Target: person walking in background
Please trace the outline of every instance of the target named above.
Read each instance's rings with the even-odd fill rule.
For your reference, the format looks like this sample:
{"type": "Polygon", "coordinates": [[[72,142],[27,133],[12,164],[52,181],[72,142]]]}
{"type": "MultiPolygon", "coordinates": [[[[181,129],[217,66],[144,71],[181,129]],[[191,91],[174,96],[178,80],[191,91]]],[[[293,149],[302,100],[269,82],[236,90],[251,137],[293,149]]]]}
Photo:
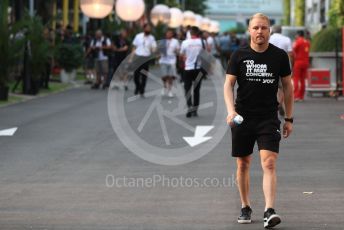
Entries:
{"type": "MultiPolygon", "coordinates": [[[[279,48],[284,50],[288,54],[290,62],[291,64],[292,62],[292,43],[290,38],[281,34],[281,26],[277,25],[274,25],[272,29],[272,34],[271,34],[269,42],[279,48]]],[[[279,103],[279,112],[281,116],[285,116],[285,111],[283,106],[284,102],[284,97],[282,85],[281,81],[279,81],[278,93],[277,94],[278,99],[279,103]]]]}
{"type": "Polygon", "coordinates": [[[177,57],[180,47],[178,40],[174,38],[174,30],[170,29],[168,29],[166,33],[166,36],[162,46],[159,62],[162,74],[163,87],[162,91],[162,95],[168,95],[168,97],[172,97],[174,96],[172,92],[172,90],[173,82],[177,75],[176,66],[177,57]]]}
{"type": "Polygon", "coordinates": [[[276,171],[276,162],[278,157],[281,132],[286,139],[292,132],[293,112],[293,90],[291,80],[291,72],[288,55],[281,49],[269,43],[270,27],[270,20],[265,14],[257,13],[250,18],[248,31],[251,37],[250,45],[245,47],[240,48],[232,54],[227,71],[224,87],[224,97],[228,114],[227,119],[227,123],[231,126],[232,138],[232,156],[236,157],[237,167],[237,179],[242,208],[238,219],[238,223],[251,223],[251,218],[252,210],[249,196],[250,186],[249,171],[252,158],[252,154],[255,143],[257,141],[263,172],[263,189],[265,200],[265,209],[263,219],[265,228],[270,228],[275,226],[281,222],[281,217],[275,213],[275,205],[276,183],[277,180],[276,171]],[[277,114],[278,104],[276,95],[277,93],[279,79],[281,79],[285,96],[285,103],[286,113],[285,122],[283,126],[283,132],[280,131],[280,121],[277,114]],[[233,120],[239,113],[244,119],[240,125],[234,127],[233,120]],[[233,93],[236,82],[238,83],[236,103],[234,106],[234,95],[233,93]]]}
{"type": "Polygon", "coordinates": [[[144,97],[145,90],[147,78],[147,73],[149,69],[149,58],[155,51],[157,46],[156,41],[153,35],[151,35],[151,27],[148,23],[143,26],[143,32],[136,35],[133,41],[133,45],[134,53],[136,57],[137,61],[144,60],[144,63],[135,70],[134,75],[135,89],[134,94],[136,95],[140,94],[141,97],[144,97]]]}
{"type": "MultiPolygon", "coordinates": [[[[122,29],[119,35],[114,37],[113,42],[114,59],[113,62],[113,69],[110,75],[111,76],[108,80],[108,84],[109,86],[113,76],[116,72],[118,68],[127,56],[129,50],[130,44],[128,40],[128,33],[126,29],[122,29]]],[[[119,88],[122,84],[124,89],[126,92],[128,89],[128,74],[126,73],[121,72],[119,75],[119,85],[115,84],[114,88],[119,88]]]]}
{"type": "Polygon", "coordinates": [[[198,116],[198,112],[197,114],[200,98],[200,89],[203,76],[198,56],[202,52],[203,46],[200,36],[200,32],[198,27],[192,26],[190,32],[192,37],[183,41],[181,47],[181,53],[183,56],[184,61],[185,59],[184,82],[185,96],[188,109],[187,114],[186,112],[186,117],[190,118],[192,116],[198,116]]]}
{"type": "Polygon", "coordinates": [[[302,101],[304,100],[305,90],[305,83],[307,75],[307,70],[309,66],[309,62],[310,42],[306,39],[304,37],[304,31],[297,31],[296,40],[294,41],[293,48],[293,58],[294,62],[293,69],[294,94],[295,101],[302,101]]]}
{"type": "Polygon", "coordinates": [[[102,82],[103,82],[103,89],[105,89],[109,70],[108,72],[109,67],[108,62],[108,57],[109,53],[111,50],[111,43],[110,39],[104,36],[101,30],[97,30],[95,36],[95,38],[91,41],[90,48],[90,52],[93,52],[93,56],[95,57],[96,83],[90,88],[94,89],[98,89],[102,82]]]}
{"type": "Polygon", "coordinates": [[[220,35],[219,42],[219,46],[221,61],[222,66],[226,69],[228,64],[228,61],[230,57],[230,37],[228,33],[229,32],[225,32],[221,37],[220,35]]]}
{"type": "Polygon", "coordinates": [[[92,52],[91,48],[90,50],[90,45],[92,38],[93,37],[89,34],[86,34],[83,40],[84,53],[85,52],[84,58],[85,62],[84,61],[84,66],[86,77],[85,85],[86,84],[92,84],[94,80],[96,75],[95,70],[95,52],[92,52]]]}

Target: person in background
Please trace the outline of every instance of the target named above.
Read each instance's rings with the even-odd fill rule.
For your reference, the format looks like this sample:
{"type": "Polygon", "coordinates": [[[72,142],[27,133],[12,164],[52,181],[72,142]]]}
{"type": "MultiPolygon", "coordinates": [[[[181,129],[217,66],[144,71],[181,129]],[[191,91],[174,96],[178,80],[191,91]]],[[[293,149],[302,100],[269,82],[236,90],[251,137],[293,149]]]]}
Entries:
{"type": "Polygon", "coordinates": [[[149,58],[156,50],[157,45],[156,42],[155,38],[151,33],[151,26],[148,24],[144,24],[143,29],[144,31],[136,35],[133,41],[133,47],[134,53],[138,62],[140,62],[140,60],[143,60],[143,64],[136,69],[134,73],[135,90],[134,93],[136,95],[140,94],[141,97],[144,97],[145,90],[147,78],[147,73],[149,69],[149,58]]]}
{"type": "Polygon", "coordinates": [[[200,89],[203,76],[202,71],[201,73],[201,68],[198,57],[201,52],[203,48],[203,45],[200,37],[200,33],[198,27],[193,26],[190,31],[191,35],[191,39],[187,39],[182,42],[180,54],[184,55],[182,57],[185,62],[184,78],[184,82],[185,96],[188,109],[186,115],[187,119],[193,116],[198,117],[198,112],[197,114],[200,98],[200,89]],[[191,93],[191,89],[193,90],[191,93]]]}
{"type": "Polygon", "coordinates": [[[304,31],[300,30],[301,31],[297,31],[296,40],[294,41],[293,48],[293,58],[294,62],[293,69],[294,94],[294,98],[296,102],[298,101],[302,101],[304,100],[305,90],[305,82],[307,74],[307,70],[309,66],[309,62],[310,42],[306,39],[304,37],[304,31]]]}
{"type": "MultiPolygon", "coordinates": [[[[281,34],[282,30],[280,25],[274,25],[272,28],[272,34],[271,34],[269,42],[279,48],[283,50],[287,53],[289,57],[290,63],[292,63],[292,43],[290,38],[281,34]]],[[[279,103],[279,112],[281,116],[285,115],[284,105],[283,107],[284,101],[284,97],[282,85],[281,81],[279,81],[278,93],[277,94],[278,99],[279,103]]]]}
{"type": "MultiPolygon", "coordinates": [[[[52,60],[52,56],[49,55],[49,57],[47,57],[45,64],[45,70],[42,74],[41,81],[41,87],[46,88],[44,89],[49,89],[49,82],[51,73],[53,58],[52,60]]],[[[53,49],[54,45],[53,44],[53,39],[51,36],[52,33],[51,32],[52,29],[48,28],[45,28],[43,32],[44,39],[46,40],[48,44],[50,49],[53,49]]]]}
{"type": "Polygon", "coordinates": [[[220,35],[219,42],[219,47],[221,59],[221,63],[224,69],[225,68],[226,70],[228,62],[228,61],[230,57],[230,37],[228,33],[229,32],[225,32],[221,37],[220,35]]]}
{"type": "Polygon", "coordinates": [[[162,95],[168,95],[168,97],[172,97],[174,96],[172,92],[172,90],[173,82],[177,75],[176,66],[177,56],[179,52],[180,46],[178,40],[174,38],[174,30],[170,29],[168,29],[165,36],[166,36],[164,41],[163,39],[163,46],[160,53],[160,57],[159,62],[162,74],[163,87],[162,91],[162,95]]]}
{"type": "MultiPolygon", "coordinates": [[[[122,29],[119,35],[114,37],[113,41],[114,61],[114,65],[113,70],[110,75],[111,76],[108,80],[108,84],[109,86],[113,76],[116,72],[121,64],[127,56],[129,50],[130,44],[128,40],[128,33],[126,29],[122,29]]],[[[129,90],[128,89],[128,74],[122,72],[118,74],[119,76],[119,84],[115,84],[114,88],[118,88],[122,85],[125,91],[129,90]]]]}
{"type": "Polygon", "coordinates": [[[94,80],[96,75],[95,70],[95,58],[93,54],[93,52],[91,52],[90,45],[92,38],[93,37],[89,34],[86,34],[84,37],[83,41],[83,45],[85,53],[84,57],[85,59],[84,66],[86,77],[85,85],[86,84],[92,84],[94,80]]]}
{"type": "Polygon", "coordinates": [[[90,47],[90,51],[95,59],[96,80],[95,84],[93,84],[91,88],[94,89],[98,89],[102,82],[103,82],[103,89],[107,88],[106,87],[106,83],[108,75],[108,68],[109,70],[108,59],[109,52],[111,49],[111,43],[110,39],[104,36],[101,30],[97,30],[95,36],[95,37],[91,42],[90,47]]]}

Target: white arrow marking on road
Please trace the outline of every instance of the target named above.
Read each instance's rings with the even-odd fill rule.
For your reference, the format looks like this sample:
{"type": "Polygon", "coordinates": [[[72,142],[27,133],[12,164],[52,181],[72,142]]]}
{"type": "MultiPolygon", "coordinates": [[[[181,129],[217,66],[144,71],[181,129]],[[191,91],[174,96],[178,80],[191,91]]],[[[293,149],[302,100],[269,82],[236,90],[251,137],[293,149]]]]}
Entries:
{"type": "Polygon", "coordinates": [[[12,128],[3,130],[0,130],[0,136],[13,136],[15,132],[16,132],[18,128],[16,127],[12,128]]]}
{"type": "Polygon", "coordinates": [[[205,137],[205,136],[210,130],[214,128],[214,126],[196,126],[195,135],[192,137],[183,137],[184,140],[192,147],[193,147],[207,141],[211,139],[213,137],[207,136],[209,137],[205,137]]]}

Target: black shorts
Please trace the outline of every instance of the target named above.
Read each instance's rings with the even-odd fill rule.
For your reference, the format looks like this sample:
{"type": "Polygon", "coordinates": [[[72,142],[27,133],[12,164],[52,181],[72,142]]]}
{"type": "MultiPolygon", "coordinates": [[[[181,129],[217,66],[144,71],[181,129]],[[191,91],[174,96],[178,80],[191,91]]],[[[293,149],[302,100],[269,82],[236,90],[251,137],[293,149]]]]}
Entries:
{"type": "Polygon", "coordinates": [[[258,150],[267,150],[278,153],[279,151],[279,145],[281,138],[280,124],[281,124],[280,120],[276,117],[270,118],[245,118],[241,125],[231,128],[232,134],[232,157],[244,157],[252,154],[255,143],[257,140],[258,150]]]}

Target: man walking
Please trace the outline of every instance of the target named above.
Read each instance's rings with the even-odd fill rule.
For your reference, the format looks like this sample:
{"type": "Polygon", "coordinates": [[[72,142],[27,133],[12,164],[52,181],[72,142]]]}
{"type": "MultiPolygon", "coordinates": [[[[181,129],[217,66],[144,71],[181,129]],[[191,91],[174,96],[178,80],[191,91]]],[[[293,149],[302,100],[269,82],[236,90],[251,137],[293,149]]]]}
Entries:
{"type": "Polygon", "coordinates": [[[285,98],[286,117],[283,127],[283,137],[287,138],[292,131],[293,97],[293,92],[290,73],[291,75],[288,56],[286,52],[269,43],[269,33],[270,21],[268,17],[261,13],[257,13],[250,18],[248,31],[251,37],[250,45],[245,47],[241,47],[233,53],[227,71],[224,87],[224,97],[226,104],[228,114],[227,119],[227,123],[232,126],[232,156],[236,157],[237,165],[237,179],[242,207],[240,216],[238,218],[238,223],[251,223],[251,217],[252,211],[249,196],[249,186],[250,188],[249,172],[254,144],[257,142],[261,160],[261,164],[263,171],[263,189],[265,200],[264,223],[264,227],[269,228],[273,227],[281,222],[280,216],[276,214],[274,209],[275,205],[276,181],[276,162],[279,151],[279,144],[281,137],[280,124],[277,113],[278,103],[276,96],[279,78],[281,79],[285,98]],[[234,126],[233,119],[238,114],[242,115],[244,119],[241,125],[234,126]],[[234,101],[233,90],[236,82],[238,82],[237,96],[235,106],[234,101]]]}
{"type": "Polygon", "coordinates": [[[178,55],[180,47],[178,40],[174,38],[174,32],[172,29],[168,29],[165,36],[165,40],[163,40],[164,43],[161,50],[159,62],[161,68],[163,85],[162,94],[163,95],[168,95],[168,97],[172,97],[174,96],[172,92],[172,90],[173,82],[177,75],[176,66],[177,55],[178,55]]]}
{"type": "Polygon", "coordinates": [[[295,101],[302,101],[304,100],[305,88],[305,82],[307,74],[307,70],[309,65],[309,58],[310,44],[308,40],[304,38],[304,31],[297,31],[297,34],[296,39],[293,45],[293,53],[294,61],[293,70],[294,92],[295,101]]]}
{"type": "Polygon", "coordinates": [[[135,70],[134,74],[135,90],[134,94],[136,95],[140,94],[141,97],[144,97],[148,71],[149,69],[149,60],[150,56],[154,53],[157,46],[156,41],[153,35],[151,35],[151,27],[148,23],[143,26],[143,32],[136,35],[133,41],[134,51],[134,52],[139,63],[140,60],[144,60],[144,63],[135,70]]]}
{"type": "Polygon", "coordinates": [[[108,60],[109,53],[111,50],[111,43],[110,39],[104,36],[101,30],[97,30],[95,35],[95,39],[92,40],[90,46],[90,52],[93,52],[95,59],[96,79],[96,83],[90,88],[94,89],[98,89],[101,83],[103,77],[103,89],[105,89],[107,80],[109,67],[108,60]]]}
{"type": "Polygon", "coordinates": [[[185,68],[183,76],[184,84],[185,96],[187,104],[188,110],[185,116],[189,118],[193,116],[197,117],[198,115],[197,111],[198,109],[200,97],[200,89],[203,76],[201,69],[200,61],[199,56],[204,46],[204,44],[200,37],[200,33],[198,27],[192,26],[190,32],[192,37],[183,41],[181,46],[181,50],[180,52],[183,56],[185,63],[185,68]],[[193,90],[191,93],[191,88],[193,90]]]}

